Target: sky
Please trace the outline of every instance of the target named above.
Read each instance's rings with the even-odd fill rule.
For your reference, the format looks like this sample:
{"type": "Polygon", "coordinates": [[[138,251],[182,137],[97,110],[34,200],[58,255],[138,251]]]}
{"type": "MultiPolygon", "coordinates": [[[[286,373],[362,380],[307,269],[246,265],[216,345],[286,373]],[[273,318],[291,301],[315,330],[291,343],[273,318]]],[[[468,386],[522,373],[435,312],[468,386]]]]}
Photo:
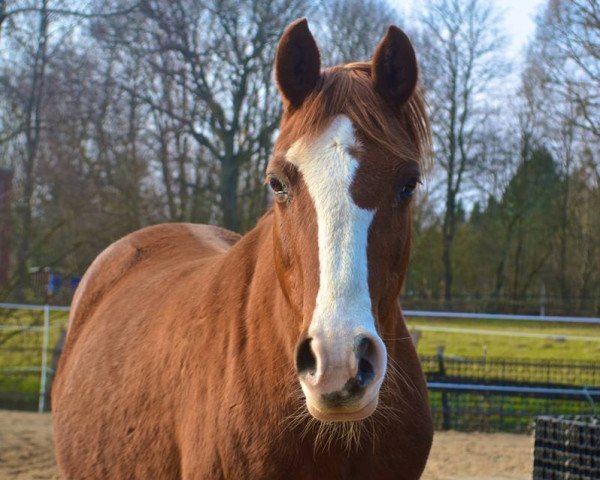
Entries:
{"type": "MultiPolygon", "coordinates": [[[[518,88],[521,80],[520,76],[525,59],[525,51],[528,43],[535,33],[535,18],[542,6],[546,4],[548,0],[491,0],[504,17],[504,24],[501,28],[505,31],[508,42],[505,52],[508,61],[511,67],[507,80],[509,84],[512,83],[514,89],[518,88]]],[[[415,14],[425,8],[430,0],[387,0],[391,5],[396,8],[405,20],[404,24],[408,29],[414,20],[415,14]]],[[[471,198],[466,190],[462,195],[463,206],[471,210],[472,202],[480,197],[478,192],[471,198]]],[[[435,191],[433,176],[431,182],[426,182],[427,188],[431,192],[435,191]]]]}
{"type": "MultiPolygon", "coordinates": [[[[520,60],[527,44],[529,40],[533,36],[535,29],[535,16],[540,6],[546,2],[546,0],[494,0],[499,10],[504,13],[505,19],[505,28],[510,41],[507,52],[513,60],[520,60]]],[[[426,4],[428,0],[390,0],[388,1],[404,15],[408,25],[415,11],[422,8],[426,4]]]]}

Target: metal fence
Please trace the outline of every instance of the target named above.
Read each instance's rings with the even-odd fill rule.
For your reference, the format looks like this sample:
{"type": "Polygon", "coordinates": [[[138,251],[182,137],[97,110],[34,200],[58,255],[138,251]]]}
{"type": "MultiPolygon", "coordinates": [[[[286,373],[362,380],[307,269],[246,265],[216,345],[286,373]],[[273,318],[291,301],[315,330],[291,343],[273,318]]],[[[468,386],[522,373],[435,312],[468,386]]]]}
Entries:
{"type": "Polygon", "coordinates": [[[600,364],[591,362],[549,361],[540,361],[505,359],[480,359],[445,357],[441,349],[437,356],[422,356],[421,360],[428,383],[432,411],[436,428],[448,430],[525,432],[531,430],[533,418],[540,415],[578,415],[599,413],[600,407],[600,364]]]}
{"type": "Polygon", "coordinates": [[[0,408],[46,411],[48,407],[48,396],[50,382],[54,373],[54,367],[61,349],[59,343],[66,326],[66,313],[70,308],[61,306],[12,304],[2,303],[0,307],[4,313],[0,318],[0,408]]]}
{"type": "Polygon", "coordinates": [[[551,388],[480,384],[460,384],[429,382],[430,402],[435,428],[439,430],[502,432],[518,433],[531,431],[533,419],[541,415],[587,415],[597,413],[597,406],[600,402],[600,390],[585,388],[551,388]]]}
{"type": "Polygon", "coordinates": [[[441,381],[471,383],[518,385],[522,384],[560,387],[565,386],[600,387],[600,362],[589,362],[557,360],[535,360],[488,358],[467,358],[446,356],[442,354],[432,356],[421,356],[422,365],[429,381],[441,381]]]}

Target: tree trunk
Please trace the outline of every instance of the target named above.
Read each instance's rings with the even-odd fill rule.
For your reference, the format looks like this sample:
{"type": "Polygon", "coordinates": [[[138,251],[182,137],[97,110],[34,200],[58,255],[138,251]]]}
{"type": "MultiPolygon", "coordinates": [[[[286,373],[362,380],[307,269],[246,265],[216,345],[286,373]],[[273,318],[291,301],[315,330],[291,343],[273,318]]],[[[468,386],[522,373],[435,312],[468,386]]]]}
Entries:
{"type": "Polygon", "coordinates": [[[165,193],[167,197],[167,203],[169,214],[169,221],[176,221],[178,217],[174,197],[172,186],[172,177],[169,164],[168,139],[163,127],[159,127],[160,154],[159,158],[161,165],[161,169],[164,187],[165,187],[165,193]]]}
{"type": "Polygon", "coordinates": [[[442,230],[442,258],[444,270],[444,299],[448,304],[452,299],[453,270],[452,265],[452,248],[455,230],[455,198],[453,192],[449,192],[447,197],[446,208],[442,230]]]}
{"type": "Polygon", "coordinates": [[[232,136],[226,141],[226,154],[221,160],[221,175],[219,188],[221,199],[221,206],[223,217],[223,226],[228,229],[235,231],[239,230],[238,193],[239,167],[236,157],[233,152],[233,140],[232,136]]]}
{"type": "Polygon", "coordinates": [[[10,267],[10,253],[12,234],[11,209],[12,191],[13,172],[9,170],[0,169],[0,289],[8,282],[10,267]]]}
{"type": "Polygon", "coordinates": [[[444,235],[443,242],[443,255],[444,277],[444,299],[448,304],[452,299],[452,284],[453,280],[452,263],[451,253],[452,243],[452,239],[448,235],[444,235]]]}
{"type": "Polygon", "coordinates": [[[42,0],[41,5],[37,50],[35,54],[31,83],[30,95],[27,103],[25,132],[26,138],[26,154],[23,171],[21,200],[18,210],[21,226],[21,238],[18,248],[16,269],[18,285],[16,294],[19,301],[24,299],[24,289],[29,283],[27,264],[30,254],[30,250],[32,227],[32,200],[35,180],[34,175],[41,129],[41,108],[47,59],[47,37],[48,23],[47,0],[42,0]]]}
{"type": "Polygon", "coordinates": [[[2,32],[2,28],[3,24],[6,19],[6,0],[0,0],[0,35],[2,32]]]}
{"type": "Polygon", "coordinates": [[[572,149],[573,135],[572,126],[567,129],[565,141],[566,142],[564,182],[561,203],[560,250],[560,286],[564,304],[568,308],[570,308],[570,293],[568,277],[568,246],[569,224],[569,211],[570,182],[572,159],[572,149]]]}

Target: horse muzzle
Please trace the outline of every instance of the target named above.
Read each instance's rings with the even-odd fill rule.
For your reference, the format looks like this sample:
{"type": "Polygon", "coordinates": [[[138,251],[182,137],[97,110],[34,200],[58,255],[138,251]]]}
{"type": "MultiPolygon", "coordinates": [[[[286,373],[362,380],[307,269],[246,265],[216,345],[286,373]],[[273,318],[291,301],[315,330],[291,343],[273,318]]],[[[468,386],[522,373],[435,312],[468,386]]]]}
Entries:
{"type": "Polygon", "coordinates": [[[386,349],[381,339],[375,334],[363,332],[355,335],[342,335],[336,336],[316,332],[298,343],[296,350],[296,368],[305,397],[309,413],[319,420],[326,421],[356,421],[364,419],[374,412],[378,404],[379,390],[385,374],[386,366],[386,349]]]}

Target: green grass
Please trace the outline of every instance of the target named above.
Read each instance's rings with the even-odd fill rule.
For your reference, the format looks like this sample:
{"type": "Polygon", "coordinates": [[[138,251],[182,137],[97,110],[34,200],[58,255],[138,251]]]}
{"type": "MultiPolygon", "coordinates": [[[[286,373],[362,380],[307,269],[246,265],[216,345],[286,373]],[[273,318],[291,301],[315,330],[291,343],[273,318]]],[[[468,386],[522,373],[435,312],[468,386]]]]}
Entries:
{"type": "MultiPolygon", "coordinates": [[[[600,341],[583,341],[494,336],[474,334],[423,331],[417,348],[420,355],[435,355],[439,346],[443,346],[445,355],[479,358],[485,356],[492,358],[543,360],[560,360],[600,362],[600,341]]],[[[574,335],[600,338],[600,325],[589,325],[508,321],[463,319],[407,318],[408,326],[421,325],[432,326],[533,333],[552,335],[574,335]]]]}

